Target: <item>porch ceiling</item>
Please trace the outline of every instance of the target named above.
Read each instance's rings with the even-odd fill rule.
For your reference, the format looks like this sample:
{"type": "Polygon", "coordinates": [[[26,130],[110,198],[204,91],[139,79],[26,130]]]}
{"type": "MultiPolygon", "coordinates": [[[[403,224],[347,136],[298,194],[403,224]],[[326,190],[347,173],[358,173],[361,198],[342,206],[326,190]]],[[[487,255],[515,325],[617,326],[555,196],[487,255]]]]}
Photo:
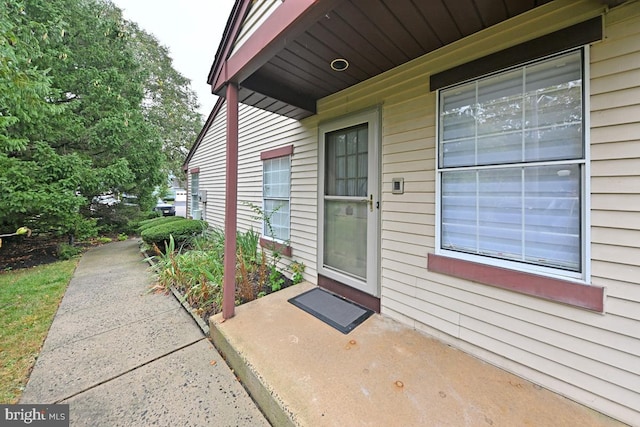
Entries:
{"type": "Polygon", "coordinates": [[[294,118],[299,119],[315,114],[317,100],[375,76],[434,50],[551,1],[545,0],[353,0],[336,1],[326,0],[317,2],[314,12],[319,16],[288,34],[279,34],[279,47],[249,74],[238,78],[240,102],[294,118]],[[349,61],[349,67],[343,71],[334,71],[329,64],[338,57],[349,61]]]}

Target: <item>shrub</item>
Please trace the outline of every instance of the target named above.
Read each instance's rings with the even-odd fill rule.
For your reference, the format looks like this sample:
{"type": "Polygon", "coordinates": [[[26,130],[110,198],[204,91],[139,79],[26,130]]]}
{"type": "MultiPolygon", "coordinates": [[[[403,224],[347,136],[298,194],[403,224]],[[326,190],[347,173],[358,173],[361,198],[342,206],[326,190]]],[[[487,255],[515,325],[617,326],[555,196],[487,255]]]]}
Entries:
{"type": "Polygon", "coordinates": [[[111,206],[97,204],[93,205],[90,212],[92,219],[95,223],[96,232],[93,233],[92,236],[99,233],[104,234],[117,234],[121,233],[130,234],[136,234],[137,227],[141,221],[157,218],[161,215],[160,212],[152,211],[141,211],[139,206],[125,203],[122,203],[111,206]]]}
{"type": "Polygon", "coordinates": [[[246,264],[253,264],[257,263],[258,259],[258,247],[260,238],[260,234],[256,232],[252,229],[245,232],[237,231],[236,243],[238,252],[242,254],[242,261],[246,264]]]}
{"type": "Polygon", "coordinates": [[[157,211],[148,211],[140,214],[141,221],[142,220],[148,220],[157,218],[162,216],[161,212],[157,211]]]}
{"type": "Polygon", "coordinates": [[[138,218],[141,214],[139,206],[132,206],[121,204],[117,204],[113,206],[108,206],[99,204],[93,208],[92,216],[97,222],[98,232],[108,234],[121,232],[127,229],[129,221],[133,218],[138,218]]]}
{"type": "Polygon", "coordinates": [[[173,236],[176,246],[180,246],[192,239],[196,235],[201,233],[206,229],[208,225],[205,221],[199,220],[192,220],[181,218],[178,220],[165,222],[152,226],[141,231],[141,236],[145,243],[149,245],[155,245],[159,248],[163,249],[170,239],[170,236],[173,236]]]}
{"type": "Polygon", "coordinates": [[[74,258],[82,252],[82,248],[70,245],[66,243],[60,243],[57,248],[57,255],[60,260],[68,260],[74,258]]]}
{"type": "Polygon", "coordinates": [[[149,228],[164,224],[173,222],[178,221],[185,221],[186,219],[182,217],[176,216],[169,216],[165,217],[161,217],[145,220],[140,222],[136,230],[140,233],[149,228]]]}
{"type": "Polygon", "coordinates": [[[71,234],[70,243],[72,243],[76,239],[83,240],[92,237],[96,236],[98,233],[97,220],[94,218],[76,218],[69,223],[70,236],[71,234]]]}
{"type": "Polygon", "coordinates": [[[289,265],[288,269],[292,272],[292,276],[291,278],[292,282],[294,285],[299,283],[303,281],[305,279],[304,278],[303,274],[305,269],[305,265],[303,262],[299,261],[294,261],[289,265]]]}
{"type": "Polygon", "coordinates": [[[222,259],[214,252],[197,249],[175,252],[175,243],[170,236],[170,242],[167,246],[166,253],[156,257],[157,262],[156,267],[158,274],[158,282],[155,286],[156,289],[168,290],[172,286],[177,287],[187,301],[203,319],[220,311],[222,304],[222,290],[221,286],[224,269],[222,259]]]}

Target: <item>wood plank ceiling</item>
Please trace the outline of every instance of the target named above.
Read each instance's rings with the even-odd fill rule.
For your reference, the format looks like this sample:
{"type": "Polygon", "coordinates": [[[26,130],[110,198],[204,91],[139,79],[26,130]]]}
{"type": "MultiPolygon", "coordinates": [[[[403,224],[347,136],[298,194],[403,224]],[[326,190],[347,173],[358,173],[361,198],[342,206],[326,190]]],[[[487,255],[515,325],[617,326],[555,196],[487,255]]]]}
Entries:
{"type": "Polygon", "coordinates": [[[241,102],[297,119],[303,118],[314,114],[316,101],[474,33],[551,1],[547,0],[345,0],[293,40],[289,40],[285,47],[252,75],[241,83],[239,98],[241,102]],[[347,59],[350,67],[340,72],[332,70],[330,64],[336,58],[347,59]]]}

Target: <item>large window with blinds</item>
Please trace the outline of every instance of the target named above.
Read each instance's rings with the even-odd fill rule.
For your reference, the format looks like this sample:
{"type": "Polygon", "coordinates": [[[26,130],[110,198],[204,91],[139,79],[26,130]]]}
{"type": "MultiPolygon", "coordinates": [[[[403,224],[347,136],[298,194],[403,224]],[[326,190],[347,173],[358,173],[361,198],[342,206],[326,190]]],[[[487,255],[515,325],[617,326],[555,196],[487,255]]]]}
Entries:
{"type": "Polygon", "coordinates": [[[438,243],[440,252],[472,260],[538,269],[552,269],[562,275],[580,277],[584,257],[585,127],[583,50],[574,50],[450,87],[439,90],[438,127],[439,228],[438,243]]]}

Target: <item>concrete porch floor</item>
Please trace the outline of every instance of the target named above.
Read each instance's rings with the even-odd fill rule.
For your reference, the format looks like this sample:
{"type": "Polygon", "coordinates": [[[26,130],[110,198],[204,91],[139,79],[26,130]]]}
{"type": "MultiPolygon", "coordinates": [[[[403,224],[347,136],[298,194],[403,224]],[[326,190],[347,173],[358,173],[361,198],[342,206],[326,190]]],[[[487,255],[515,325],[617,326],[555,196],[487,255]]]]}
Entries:
{"type": "Polygon", "coordinates": [[[577,426],[609,426],[621,424],[601,414],[473,357],[383,316],[374,315],[346,336],[286,301],[292,297],[312,288],[311,284],[303,283],[236,308],[236,316],[226,321],[219,315],[210,318],[211,336],[213,341],[273,425],[330,426],[577,426]]]}

